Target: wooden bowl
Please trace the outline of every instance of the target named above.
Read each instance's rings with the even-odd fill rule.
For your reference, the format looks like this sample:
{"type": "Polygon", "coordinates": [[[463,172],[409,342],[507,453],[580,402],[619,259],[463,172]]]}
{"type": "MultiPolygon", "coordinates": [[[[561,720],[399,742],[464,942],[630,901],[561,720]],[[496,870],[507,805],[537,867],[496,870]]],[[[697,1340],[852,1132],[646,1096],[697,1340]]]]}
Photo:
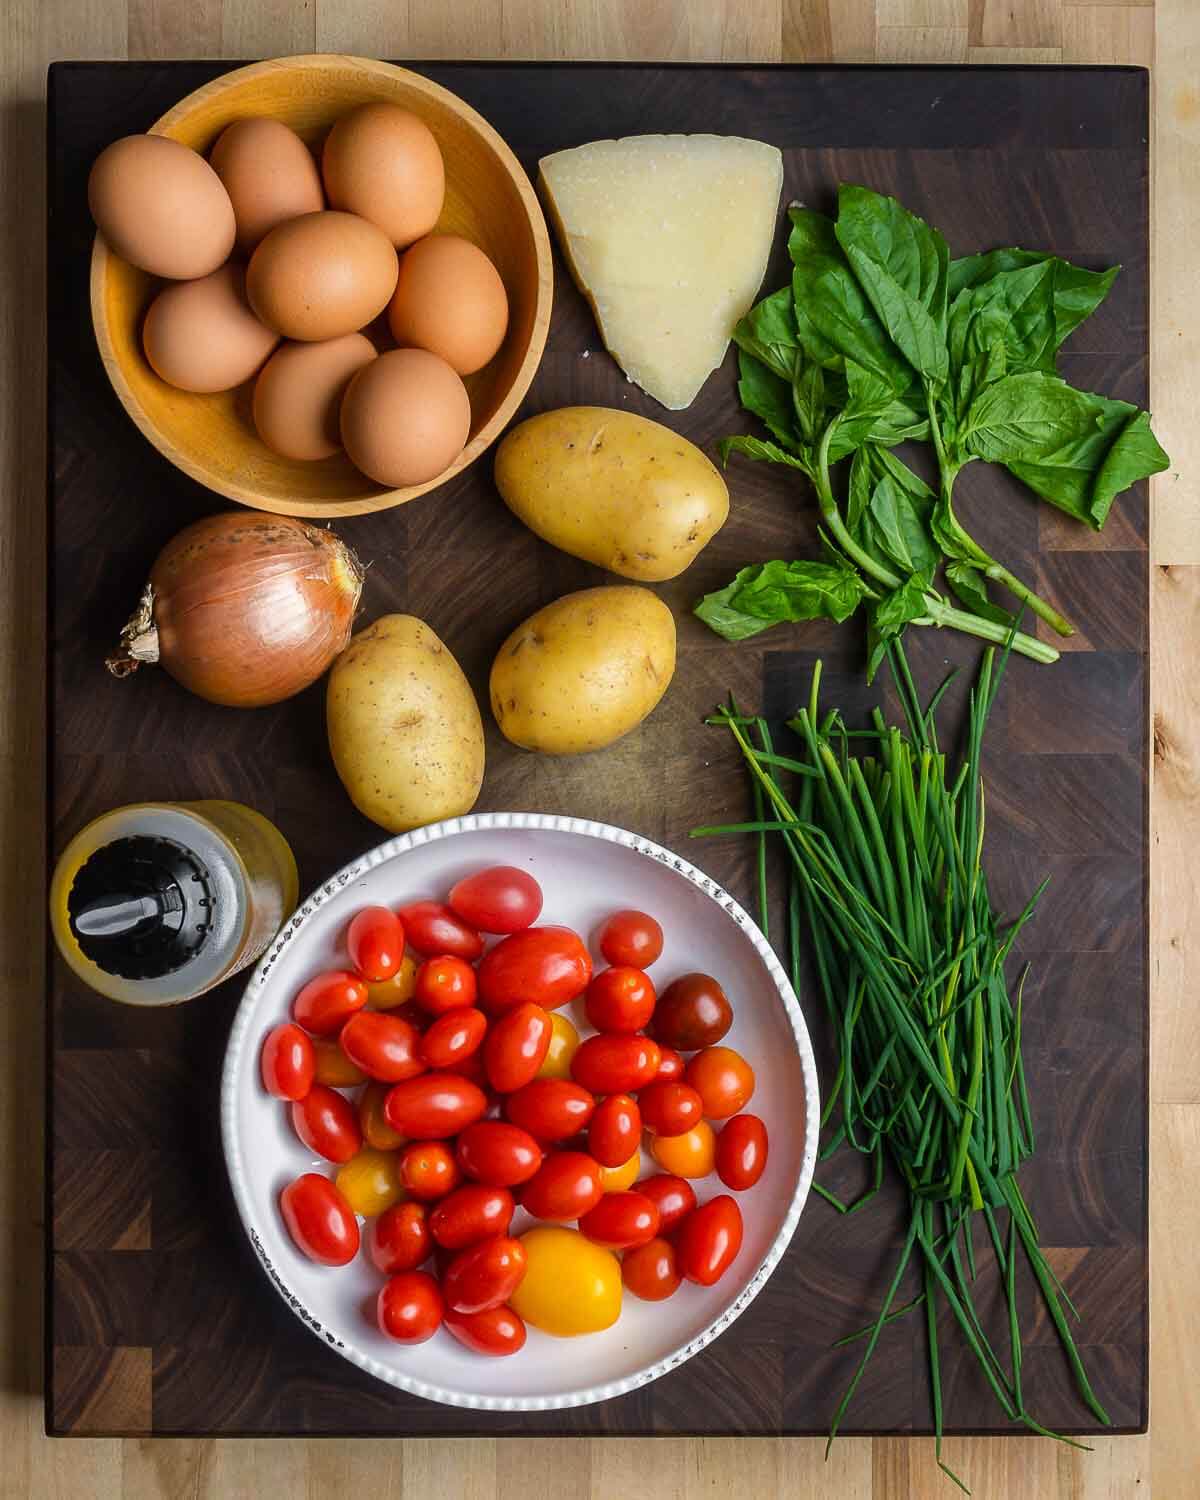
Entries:
{"type": "Polygon", "coordinates": [[[97,233],[91,265],[91,304],[96,337],[104,366],[123,405],[146,437],[175,465],[208,488],[250,507],[301,517],[336,517],[376,511],[399,505],[445,482],[481,455],[512,418],[532,379],[546,342],[553,292],[551,251],[546,225],[533,188],[510,148],[480,115],[447,90],[410,71],[366,58],[315,54],[261,62],[228,73],[185,97],[150,128],[204,153],[228,124],[244,116],[267,116],[284,122],[315,148],[338,118],[363,102],[392,101],[420,116],[437,138],[446,166],[446,200],[437,229],[461,235],[480,245],[496,265],[508,293],[511,320],[503,347],[485,369],[465,378],[473,412],[469,441],[457,460],[438,477],[422,485],[387,490],[364,475],[341,453],[314,463],[278,457],[258,439],[251,417],[251,384],[215,395],[190,394],[163,383],[145,360],[141,340],[142,317],[160,282],[116,257],[97,233]]]}

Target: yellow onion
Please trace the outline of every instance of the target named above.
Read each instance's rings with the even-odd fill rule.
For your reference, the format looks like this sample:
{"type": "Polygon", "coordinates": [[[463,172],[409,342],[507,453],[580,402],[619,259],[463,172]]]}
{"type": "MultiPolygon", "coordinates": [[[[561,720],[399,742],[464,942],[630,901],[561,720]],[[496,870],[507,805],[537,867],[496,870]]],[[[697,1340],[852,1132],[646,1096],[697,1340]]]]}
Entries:
{"type": "Polygon", "coordinates": [[[169,542],[155,561],[137,610],[122,630],[120,645],[107,660],[108,670],[118,677],[129,675],[143,663],[160,663],[184,688],[213,703],[237,707],[263,706],[290,698],[320,677],[347,644],[362,588],[363,571],[353,552],[333,533],[288,517],[238,511],[219,514],[188,526],[169,542]]]}

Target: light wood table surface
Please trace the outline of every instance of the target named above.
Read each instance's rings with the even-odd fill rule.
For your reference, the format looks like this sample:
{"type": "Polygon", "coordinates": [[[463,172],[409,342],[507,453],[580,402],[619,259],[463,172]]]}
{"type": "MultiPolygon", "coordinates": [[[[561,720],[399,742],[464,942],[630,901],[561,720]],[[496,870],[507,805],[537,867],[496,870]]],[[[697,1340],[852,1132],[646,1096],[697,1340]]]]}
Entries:
{"type": "Polygon", "coordinates": [[[44,109],[46,65],[54,59],[249,57],[330,49],[398,59],[460,57],[932,62],[1135,63],[1154,67],[1152,403],[1156,428],[1174,463],[1154,484],[1151,579],[1153,743],[1151,1169],[1152,1383],[1150,1435],[1101,1440],[1089,1454],[1036,1438],[947,1441],[947,1458],[981,1500],[1196,1500],[1200,1493],[1200,1004],[1191,965],[1200,963],[1200,738],[1200,512],[1197,508],[1200,426],[1200,0],[1115,4],[1065,0],[0,0],[0,767],[0,1500],[152,1500],[359,1496],[377,1500],[485,1500],[546,1494],[558,1500],[674,1500],[745,1496],[757,1500],[923,1500],[958,1493],[936,1474],[929,1440],[840,1440],[827,1464],[818,1440],[337,1441],[47,1440],[42,1433],[42,1055],[44,856],[44,109]]]}

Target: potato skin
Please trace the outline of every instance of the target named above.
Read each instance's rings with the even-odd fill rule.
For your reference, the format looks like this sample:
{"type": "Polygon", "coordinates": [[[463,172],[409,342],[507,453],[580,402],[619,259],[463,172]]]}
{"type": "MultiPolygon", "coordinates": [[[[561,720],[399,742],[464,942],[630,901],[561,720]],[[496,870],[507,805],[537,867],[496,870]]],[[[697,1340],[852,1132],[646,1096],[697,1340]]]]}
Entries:
{"type": "Polygon", "coordinates": [[[428,625],[411,615],[386,615],[356,635],[335,662],[328,681],[326,711],[330,750],[339,776],[356,807],[368,818],[396,834],[470,811],[477,799],[484,773],[484,737],[479,708],[469,684],[451,652],[428,625]]]}
{"type": "Polygon", "coordinates": [[[503,734],[519,747],[550,754],[575,754],[607,746],[637,726],[656,706],[670,682],[675,666],[676,634],[672,612],[659,597],[647,589],[628,586],[606,586],[571,593],[537,611],[508,637],[493,662],[490,683],[492,710],[503,734]]]}
{"type": "Polygon", "coordinates": [[[681,574],[728,518],[729,494],[719,470],[698,448],[663,425],[626,411],[577,405],[535,415],[511,429],[498,446],[494,469],[496,483],[508,507],[535,533],[561,550],[641,583],[665,581],[681,574]]]}

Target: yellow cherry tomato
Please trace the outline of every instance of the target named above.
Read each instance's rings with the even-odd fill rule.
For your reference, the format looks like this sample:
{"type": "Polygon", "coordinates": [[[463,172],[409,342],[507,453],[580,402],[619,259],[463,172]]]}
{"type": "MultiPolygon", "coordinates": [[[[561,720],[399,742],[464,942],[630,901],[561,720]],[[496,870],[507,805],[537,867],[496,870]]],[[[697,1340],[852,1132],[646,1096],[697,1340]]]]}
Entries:
{"type": "Polygon", "coordinates": [[[380,1010],[388,1010],[405,1003],[413,998],[418,960],[410,951],[406,951],[399,968],[391,978],[385,981],[367,984],[368,1007],[380,1010]]]}
{"type": "Polygon", "coordinates": [[[346,1056],[335,1037],[313,1037],[312,1041],[315,1057],[315,1081],[328,1087],[341,1088],[356,1086],[366,1081],[366,1075],[346,1056]]]}
{"type": "Polygon", "coordinates": [[[550,1016],[552,1029],[550,1044],[545,1058],[536,1075],[537,1078],[570,1079],[570,1068],[571,1060],[580,1043],[578,1032],[570,1020],[559,1011],[553,1011],[550,1016]]]}
{"type": "Polygon", "coordinates": [[[360,1127],[367,1145],[381,1151],[394,1150],[406,1143],[406,1138],[392,1127],[386,1120],[382,1109],[391,1085],[371,1081],[358,1100],[358,1110],[360,1127]]]}
{"type": "Polygon", "coordinates": [[[651,1154],[665,1172],[685,1178],[699,1178],[708,1175],[714,1169],[715,1149],[715,1133],[708,1121],[703,1119],[689,1131],[677,1136],[653,1136],[650,1145],[651,1154]]]}
{"type": "Polygon", "coordinates": [[[355,1213],[364,1217],[374,1217],[401,1200],[405,1195],[399,1172],[399,1160],[396,1153],[365,1147],[339,1169],[335,1179],[336,1185],[355,1213]]]}
{"type": "Polygon", "coordinates": [[[578,1231],[558,1226],[543,1226],[532,1229],[520,1237],[527,1256],[525,1276],[509,1300],[510,1307],[528,1323],[554,1336],[565,1337],[601,1331],[616,1322],[621,1310],[622,1287],[620,1263],[613,1253],[593,1243],[578,1231]]]}
{"type": "Polygon", "coordinates": [[[639,1176],[641,1165],[640,1150],[636,1150],[625,1163],[615,1167],[607,1167],[600,1165],[601,1182],[604,1193],[622,1191],[630,1188],[639,1176]]]}

